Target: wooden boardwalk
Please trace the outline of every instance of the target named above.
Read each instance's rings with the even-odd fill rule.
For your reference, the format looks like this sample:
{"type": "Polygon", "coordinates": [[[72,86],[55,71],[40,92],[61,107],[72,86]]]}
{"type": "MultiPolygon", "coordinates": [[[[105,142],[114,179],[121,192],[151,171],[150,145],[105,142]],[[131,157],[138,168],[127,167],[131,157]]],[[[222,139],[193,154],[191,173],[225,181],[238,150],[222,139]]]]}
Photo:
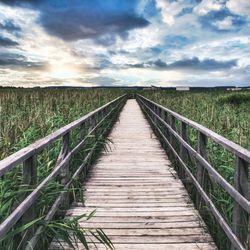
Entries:
{"type": "MultiPolygon", "coordinates": [[[[178,178],[159,142],[156,138],[135,100],[131,99],[127,101],[118,121],[109,136],[113,143],[108,143],[110,149],[102,154],[98,161],[91,169],[88,180],[83,187],[85,201],[84,206],[80,203],[74,203],[67,213],[67,217],[74,217],[97,209],[96,215],[87,222],[83,219],[80,223],[83,228],[102,228],[114,244],[116,249],[191,249],[216,249],[211,237],[206,231],[204,224],[189,197],[182,183],[178,178]]],[[[51,250],[60,248],[57,243],[52,243],[51,250]]],[[[106,249],[95,240],[98,249],[106,249]]],[[[67,245],[63,243],[66,249],[71,249],[67,245]]]]}

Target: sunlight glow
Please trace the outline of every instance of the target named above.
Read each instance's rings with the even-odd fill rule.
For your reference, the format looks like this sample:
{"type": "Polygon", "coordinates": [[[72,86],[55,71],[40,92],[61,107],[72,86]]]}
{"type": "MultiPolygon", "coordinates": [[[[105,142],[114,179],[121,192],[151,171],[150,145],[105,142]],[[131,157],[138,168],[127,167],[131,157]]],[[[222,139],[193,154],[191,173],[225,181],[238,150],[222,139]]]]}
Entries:
{"type": "Polygon", "coordinates": [[[79,76],[79,75],[73,67],[62,65],[56,65],[58,66],[53,66],[50,71],[51,72],[46,73],[47,78],[48,77],[60,79],[67,79],[78,78],[79,76]]]}

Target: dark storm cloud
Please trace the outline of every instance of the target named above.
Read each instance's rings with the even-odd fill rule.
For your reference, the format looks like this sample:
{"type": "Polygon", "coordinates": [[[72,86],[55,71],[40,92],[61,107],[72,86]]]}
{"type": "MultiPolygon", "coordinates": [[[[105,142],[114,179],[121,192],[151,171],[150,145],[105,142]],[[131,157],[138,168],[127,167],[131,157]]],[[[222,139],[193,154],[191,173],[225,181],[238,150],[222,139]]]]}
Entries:
{"type": "Polygon", "coordinates": [[[130,68],[150,68],[158,70],[192,70],[213,71],[226,69],[229,69],[237,65],[237,60],[222,61],[218,61],[214,59],[205,59],[201,61],[196,57],[195,57],[191,59],[187,59],[179,60],[175,62],[168,64],[160,59],[156,61],[150,61],[146,63],[137,64],[129,65],[125,65],[125,67],[130,68]]]}
{"type": "Polygon", "coordinates": [[[4,21],[6,22],[0,23],[0,30],[5,30],[11,33],[17,32],[21,31],[21,28],[13,23],[13,20],[10,19],[6,20],[4,21]]]}
{"type": "Polygon", "coordinates": [[[144,27],[148,25],[148,21],[141,17],[131,14],[116,15],[116,14],[108,16],[96,16],[91,14],[89,15],[84,15],[81,10],[80,11],[67,11],[66,12],[56,13],[49,12],[43,13],[40,18],[40,22],[49,34],[59,37],[67,41],[72,41],[80,39],[96,39],[96,42],[101,44],[108,45],[115,43],[115,35],[119,35],[123,38],[127,31],[137,28],[144,27]]]}
{"type": "Polygon", "coordinates": [[[42,62],[33,62],[28,60],[25,56],[17,54],[11,53],[0,53],[0,67],[3,68],[10,68],[19,69],[24,70],[22,69],[29,70],[42,70],[46,68],[46,63],[42,62]]]}
{"type": "Polygon", "coordinates": [[[0,34],[0,47],[11,47],[19,45],[20,44],[8,38],[4,37],[3,38],[0,34]]]}
{"type": "Polygon", "coordinates": [[[213,30],[211,31],[219,32],[223,32],[236,31],[246,24],[246,18],[235,14],[233,14],[226,8],[219,11],[211,11],[206,14],[207,15],[200,16],[199,15],[198,20],[201,24],[203,28],[213,30]],[[227,17],[231,17],[232,19],[232,27],[229,29],[221,29],[214,23],[217,21],[222,21],[227,17]]]}
{"type": "Polygon", "coordinates": [[[40,11],[40,16],[38,21],[49,34],[60,38],[67,41],[73,41],[81,39],[95,39],[97,43],[107,46],[113,44],[116,39],[116,35],[118,35],[124,39],[128,36],[127,32],[133,29],[146,27],[149,23],[144,17],[137,15],[136,10],[137,0],[133,1],[129,0],[124,1],[114,0],[70,0],[72,1],[64,0],[57,0],[53,1],[49,0],[41,0],[37,1],[25,0],[18,0],[12,1],[2,0],[2,2],[11,5],[17,5],[24,7],[33,8],[40,11]]]}
{"type": "Polygon", "coordinates": [[[196,57],[195,57],[191,59],[186,59],[177,61],[168,65],[169,68],[176,69],[183,69],[202,70],[212,70],[229,69],[237,65],[237,60],[222,61],[218,61],[214,59],[206,59],[202,61],[201,61],[196,57]]]}

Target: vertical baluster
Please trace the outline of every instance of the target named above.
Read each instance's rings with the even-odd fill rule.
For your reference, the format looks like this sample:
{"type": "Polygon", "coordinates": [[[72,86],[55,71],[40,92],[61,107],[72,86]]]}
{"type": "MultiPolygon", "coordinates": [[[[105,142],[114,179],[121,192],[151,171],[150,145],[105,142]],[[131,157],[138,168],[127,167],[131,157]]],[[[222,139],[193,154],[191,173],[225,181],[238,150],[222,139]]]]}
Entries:
{"type": "Polygon", "coordinates": [[[157,120],[155,115],[157,111],[157,109],[156,105],[153,104],[153,106],[154,116],[153,114],[154,118],[153,120],[155,123],[155,125],[157,120]]]}
{"type": "MultiPolygon", "coordinates": [[[[61,163],[66,157],[70,151],[70,131],[63,136],[62,141],[61,151],[60,152],[57,161],[57,165],[61,163]]],[[[61,170],[61,184],[66,184],[69,180],[69,176],[70,172],[69,167],[69,162],[67,162],[61,170]]],[[[65,199],[62,204],[62,208],[66,210],[69,206],[69,194],[67,194],[66,196],[65,194],[65,199]]]]}
{"type": "MultiPolygon", "coordinates": [[[[187,141],[187,128],[186,123],[182,122],[181,121],[180,134],[183,140],[187,141]]],[[[186,162],[187,156],[187,152],[185,147],[181,144],[180,145],[180,158],[184,161],[182,162],[186,162]]],[[[185,172],[182,167],[181,169],[180,176],[185,179],[185,172]]]]}
{"type": "MultiPolygon", "coordinates": [[[[205,156],[206,154],[206,147],[207,139],[205,135],[199,131],[198,132],[198,152],[201,156],[205,156]]],[[[197,166],[197,180],[203,189],[205,190],[205,182],[204,178],[205,172],[204,168],[202,165],[198,163],[197,166]]],[[[198,192],[197,191],[196,200],[196,206],[198,210],[202,210],[203,205],[202,199],[198,192]]]]}
{"type": "MultiPolygon", "coordinates": [[[[169,124],[168,121],[168,112],[166,111],[164,111],[164,121],[168,124],[169,124]]],[[[169,128],[165,127],[165,135],[168,140],[169,140],[169,134],[168,129],[169,128]]]]}
{"type": "MultiPolygon", "coordinates": [[[[86,125],[86,121],[80,125],[80,133],[79,138],[80,136],[80,141],[84,139],[86,138],[84,137],[86,137],[88,133],[87,132],[86,125]]],[[[85,146],[83,147],[83,151],[84,149],[82,156],[84,160],[87,154],[85,150],[86,150],[86,143],[85,141],[85,146]]],[[[87,171],[85,166],[83,170],[84,175],[84,179],[86,177],[86,173],[87,171]]]]}
{"type": "MultiPolygon", "coordinates": [[[[171,116],[170,125],[172,129],[174,129],[176,132],[175,122],[175,118],[172,114],[171,116]]],[[[173,147],[174,145],[173,146],[174,141],[174,135],[173,137],[172,133],[170,133],[170,143],[173,147]]]]}
{"type": "Polygon", "coordinates": [[[86,124],[84,121],[80,126],[80,130],[79,139],[80,141],[83,140],[86,134],[86,124]]]}
{"type": "MultiPolygon", "coordinates": [[[[29,158],[23,162],[22,183],[24,186],[24,188],[34,188],[37,183],[37,157],[38,156],[34,155],[29,158]]],[[[22,224],[24,225],[32,221],[37,218],[36,209],[36,204],[34,203],[24,214],[22,217],[22,224]]],[[[36,225],[34,224],[31,226],[26,230],[22,233],[23,241],[22,241],[25,246],[28,239],[29,241],[34,234],[36,229],[36,225]]]]}
{"type": "MultiPolygon", "coordinates": [[[[249,229],[250,225],[249,216],[241,207],[235,200],[234,203],[233,210],[232,229],[235,234],[246,248],[246,249],[250,249],[250,240],[249,233],[250,235],[249,229]]],[[[234,181],[234,188],[240,193],[247,199],[250,200],[250,192],[248,180],[248,170],[249,164],[245,161],[237,156],[236,156],[235,160],[234,181]]],[[[231,249],[233,250],[236,248],[232,247],[231,249]]]]}

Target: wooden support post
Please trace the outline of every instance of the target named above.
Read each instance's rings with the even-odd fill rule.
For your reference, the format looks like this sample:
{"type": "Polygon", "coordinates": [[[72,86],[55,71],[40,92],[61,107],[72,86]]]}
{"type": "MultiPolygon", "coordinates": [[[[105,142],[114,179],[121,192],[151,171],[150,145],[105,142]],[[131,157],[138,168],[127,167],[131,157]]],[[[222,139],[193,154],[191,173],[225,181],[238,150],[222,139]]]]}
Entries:
{"type": "Polygon", "coordinates": [[[80,130],[79,139],[80,141],[83,140],[86,134],[86,123],[85,122],[80,125],[80,130]]]}
{"type": "MultiPolygon", "coordinates": [[[[181,121],[180,134],[183,140],[187,141],[187,128],[186,123],[182,122],[181,121]]],[[[186,162],[187,156],[187,152],[185,148],[181,143],[180,146],[180,158],[184,161],[182,162],[186,162]]],[[[185,172],[182,167],[181,169],[180,173],[180,177],[183,179],[185,179],[185,172]]]]}
{"type": "MultiPolygon", "coordinates": [[[[166,123],[169,124],[168,119],[168,114],[165,110],[164,112],[164,118],[163,118],[166,123]]],[[[164,133],[167,139],[169,140],[169,134],[168,129],[169,128],[165,127],[165,132],[164,133]]]]}
{"type": "MultiPolygon", "coordinates": [[[[198,132],[198,152],[201,156],[205,156],[206,154],[206,144],[207,140],[206,136],[199,131],[198,132]]],[[[205,172],[204,168],[202,165],[198,163],[197,166],[197,180],[205,192],[205,182],[204,178],[205,172]]],[[[198,192],[197,191],[196,198],[196,206],[199,211],[203,209],[202,208],[203,204],[202,199],[198,192]]]]}
{"type": "MultiPolygon", "coordinates": [[[[60,164],[61,161],[65,159],[65,158],[68,154],[70,151],[70,132],[69,132],[65,134],[62,139],[62,145],[61,150],[58,157],[57,161],[57,165],[60,164]]],[[[69,166],[69,162],[62,168],[61,173],[61,184],[66,184],[69,180],[69,173],[70,175],[69,166]]],[[[69,198],[69,194],[67,194],[63,203],[62,206],[63,209],[68,209],[70,201],[69,198]]]]}
{"type": "MultiPolygon", "coordinates": [[[[157,109],[156,105],[153,105],[154,114],[157,114],[157,109]]],[[[157,123],[157,119],[155,115],[154,116],[154,121],[156,125],[157,123]]]]}
{"type": "MultiPolygon", "coordinates": [[[[171,128],[176,131],[175,122],[175,118],[172,114],[171,116],[170,123],[171,128]]],[[[172,133],[170,133],[170,143],[173,147],[174,145],[173,146],[174,141],[174,135],[173,137],[172,133]]]]}
{"type": "MultiPolygon", "coordinates": [[[[80,133],[79,138],[81,142],[86,136],[87,136],[88,132],[86,128],[86,122],[85,122],[81,124],[80,127],[80,133]]],[[[82,155],[82,156],[84,160],[87,154],[85,150],[86,150],[86,146],[85,149],[83,145],[83,147],[84,151],[82,155]]],[[[83,171],[84,175],[84,178],[86,178],[86,174],[87,170],[86,169],[88,168],[84,167],[83,171]]]]}
{"type": "MultiPolygon", "coordinates": [[[[243,210],[239,204],[235,201],[234,202],[233,212],[232,225],[232,229],[235,234],[239,239],[246,249],[250,249],[250,225],[249,214],[243,210]]],[[[245,161],[237,156],[236,155],[235,161],[234,182],[234,188],[243,195],[246,199],[250,200],[250,193],[248,177],[249,168],[249,164],[245,161]]],[[[236,248],[232,247],[230,248],[233,250],[236,248]]]]}
{"type": "MultiPolygon", "coordinates": [[[[37,157],[38,156],[34,155],[29,158],[23,162],[22,185],[23,184],[25,189],[32,188],[30,189],[34,188],[37,183],[37,157]]],[[[37,218],[36,209],[36,203],[32,204],[29,209],[23,214],[22,219],[22,225],[25,225],[30,222],[36,219],[37,218]]],[[[23,232],[22,233],[22,237],[23,247],[27,244],[26,242],[31,239],[34,234],[36,229],[36,225],[34,223],[33,225],[23,232]]],[[[24,196],[27,196],[28,192],[24,193],[27,194],[24,196]]]]}

